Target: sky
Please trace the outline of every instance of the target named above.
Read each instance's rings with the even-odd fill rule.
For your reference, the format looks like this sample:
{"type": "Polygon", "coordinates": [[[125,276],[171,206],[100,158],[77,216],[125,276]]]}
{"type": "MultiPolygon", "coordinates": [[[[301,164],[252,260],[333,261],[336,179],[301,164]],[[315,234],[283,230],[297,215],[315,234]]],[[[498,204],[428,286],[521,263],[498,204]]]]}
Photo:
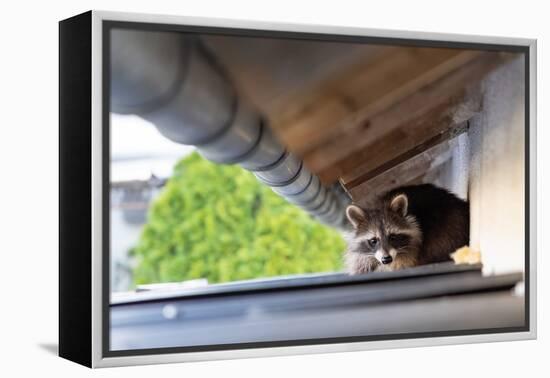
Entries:
{"type": "Polygon", "coordinates": [[[111,182],[116,182],[132,180],[148,180],[153,173],[156,177],[165,178],[170,176],[174,165],[178,160],[194,151],[194,147],[175,143],[161,135],[151,123],[136,116],[111,114],[111,182]]]}

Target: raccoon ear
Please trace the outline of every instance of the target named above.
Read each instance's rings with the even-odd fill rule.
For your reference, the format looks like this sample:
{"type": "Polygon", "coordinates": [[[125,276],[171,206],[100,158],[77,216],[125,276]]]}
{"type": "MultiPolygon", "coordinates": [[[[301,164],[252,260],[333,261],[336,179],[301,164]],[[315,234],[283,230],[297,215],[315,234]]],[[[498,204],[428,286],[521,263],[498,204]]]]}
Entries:
{"type": "Polygon", "coordinates": [[[392,198],[392,199],[390,203],[390,209],[395,212],[403,216],[407,216],[408,206],[408,199],[406,195],[404,194],[400,194],[392,198]]]}
{"type": "Polygon", "coordinates": [[[358,206],[354,205],[349,205],[346,209],[346,215],[349,221],[350,221],[354,228],[357,228],[359,224],[365,221],[366,219],[365,211],[358,206]]]}

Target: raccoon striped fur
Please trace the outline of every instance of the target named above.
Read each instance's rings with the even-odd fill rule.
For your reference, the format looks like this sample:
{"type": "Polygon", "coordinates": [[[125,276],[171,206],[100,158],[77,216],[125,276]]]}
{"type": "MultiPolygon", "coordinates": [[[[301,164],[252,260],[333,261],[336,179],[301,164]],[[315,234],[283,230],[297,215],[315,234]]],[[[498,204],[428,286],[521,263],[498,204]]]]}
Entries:
{"type": "Polygon", "coordinates": [[[354,229],[348,237],[347,249],[345,253],[345,263],[347,271],[351,274],[358,274],[376,271],[392,271],[427,264],[452,260],[449,255],[457,249],[469,243],[469,204],[446,190],[430,184],[413,186],[405,186],[394,189],[377,198],[372,205],[367,208],[351,205],[346,209],[346,215],[354,229]]]}

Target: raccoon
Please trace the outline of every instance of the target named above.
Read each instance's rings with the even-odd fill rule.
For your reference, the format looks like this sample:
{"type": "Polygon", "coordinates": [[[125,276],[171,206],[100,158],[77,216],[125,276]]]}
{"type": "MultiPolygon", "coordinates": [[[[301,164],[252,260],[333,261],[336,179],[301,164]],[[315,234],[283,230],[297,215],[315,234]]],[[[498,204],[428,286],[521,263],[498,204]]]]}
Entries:
{"type": "Polygon", "coordinates": [[[469,204],[446,190],[430,184],[406,186],[389,191],[378,198],[372,207],[362,208],[356,205],[349,205],[346,210],[347,217],[353,227],[353,232],[349,235],[347,249],[345,253],[345,264],[349,274],[358,274],[376,271],[392,271],[424,264],[448,261],[451,253],[469,242],[469,204]]]}

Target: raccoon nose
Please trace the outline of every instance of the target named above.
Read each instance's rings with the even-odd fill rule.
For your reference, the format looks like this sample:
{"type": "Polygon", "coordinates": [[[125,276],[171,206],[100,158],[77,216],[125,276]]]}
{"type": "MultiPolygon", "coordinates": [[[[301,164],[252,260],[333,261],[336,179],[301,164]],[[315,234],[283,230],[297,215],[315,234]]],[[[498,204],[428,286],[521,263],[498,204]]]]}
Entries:
{"type": "Polygon", "coordinates": [[[383,264],[387,264],[391,263],[393,259],[392,258],[390,255],[386,255],[388,256],[383,256],[382,258],[382,262],[383,264]]]}

